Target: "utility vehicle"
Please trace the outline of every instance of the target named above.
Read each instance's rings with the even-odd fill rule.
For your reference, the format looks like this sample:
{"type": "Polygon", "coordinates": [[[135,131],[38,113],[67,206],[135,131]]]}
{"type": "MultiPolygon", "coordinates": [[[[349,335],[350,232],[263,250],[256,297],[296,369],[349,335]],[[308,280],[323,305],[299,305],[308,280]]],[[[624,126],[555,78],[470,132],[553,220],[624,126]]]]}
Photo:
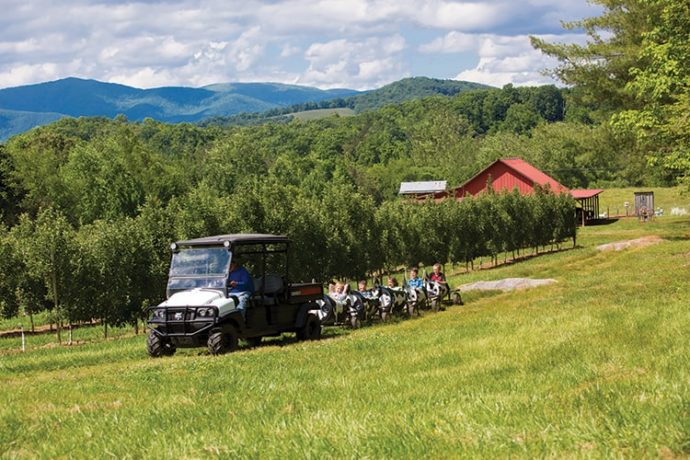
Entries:
{"type": "Polygon", "coordinates": [[[167,299],[157,306],[149,308],[150,314],[148,324],[151,330],[147,338],[147,351],[150,356],[157,357],[174,354],[177,348],[206,346],[213,355],[235,350],[239,339],[244,339],[252,345],[258,345],[263,337],[280,335],[285,332],[295,332],[300,340],[314,340],[320,338],[321,328],[316,301],[323,298],[322,283],[292,283],[288,278],[290,240],[284,236],[264,234],[229,234],[179,241],[171,244],[172,256],[167,285],[167,299]],[[229,281],[230,265],[233,259],[240,262],[253,276],[255,292],[247,302],[245,318],[237,308],[238,296],[232,293],[229,281]]]}

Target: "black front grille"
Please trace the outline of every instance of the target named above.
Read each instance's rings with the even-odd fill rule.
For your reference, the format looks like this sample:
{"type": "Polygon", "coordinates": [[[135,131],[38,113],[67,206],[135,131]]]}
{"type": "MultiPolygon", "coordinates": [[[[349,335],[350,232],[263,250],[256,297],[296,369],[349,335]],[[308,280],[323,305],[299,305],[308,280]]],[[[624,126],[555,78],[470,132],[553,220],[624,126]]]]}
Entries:
{"type": "Polygon", "coordinates": [[[165,312],[165,319],[154,317],[148,323],[157,329],[159,333],[171,336],[183,336],[194,335],[209,329],[215,324],[216,316],[206,317],[197,317],[197,308],[208,308],[210,307],[182,307],[178,308],[168,308],[165,312]]]}

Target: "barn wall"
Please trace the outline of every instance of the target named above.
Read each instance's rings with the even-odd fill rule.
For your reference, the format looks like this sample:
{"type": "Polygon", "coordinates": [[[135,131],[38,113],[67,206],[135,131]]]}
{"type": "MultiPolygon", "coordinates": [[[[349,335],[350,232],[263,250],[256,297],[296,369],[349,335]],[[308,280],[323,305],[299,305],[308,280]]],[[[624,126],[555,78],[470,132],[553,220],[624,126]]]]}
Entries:
{"type": "Polygon", "coordinates": [[[488,179],[491,177],[493,185],[493,189],[497,191],[505,190],[512,191],[516,186],[521,194],[533,194],[534,188],[531,181],[527,181],[524,177],[517,173],[511,168],[500,162],[492,165],[471,180],[463,186],[457,189],[456,197],[460,198],[468,194],[473,196],[485,190],[488,179]]]}

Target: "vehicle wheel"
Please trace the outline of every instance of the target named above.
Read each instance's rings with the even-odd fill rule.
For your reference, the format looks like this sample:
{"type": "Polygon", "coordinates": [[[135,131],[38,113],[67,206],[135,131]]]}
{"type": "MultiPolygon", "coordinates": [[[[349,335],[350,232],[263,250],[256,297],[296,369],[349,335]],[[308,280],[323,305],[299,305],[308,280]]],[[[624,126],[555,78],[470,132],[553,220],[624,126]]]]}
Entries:
{"type": "Polygon", "coordinates": [[[352,329],[357,329],[361,327],[361,320],[356,316],[351,316],[350,319],[350,325],[352,329]]]}
{"type": "Polygon", "coordinates": [[[255,337],[247,338],[246,340],[250,347],[257,347],[261,345],[263,337],[261,336],[257,337],[255,337]]]}
{"type": "Polygon", "coordinates": [[[209,336],[207,343],[209,353],[213,355],[217,355],[236,350],[238,345],[238,338],[236,332],[232,330],[226,333],[219,331],[212,332],[209,336]]]}
{"type": "Polygon", "coordinates": [[[312,314],[308,314],[305,324],[297,333],[298,340],[318,340],[321,335],[321,324],[318,318],[312,314]]]}
{"type": "Polygon", "coordinates": [[[151,330],[147,338],[147,351],[150,356],[155,358],[163,356],[172,356],[176,351],[176,349],[171,343],[167,342],[157,334],[151,330]]]}
{"type": "Polygon", "coordinates": [[[458,292],[456,292],[452,294],[452,301],[454,305],[464,305],[464,302],[462,301],[461,294],[458,292]]]}

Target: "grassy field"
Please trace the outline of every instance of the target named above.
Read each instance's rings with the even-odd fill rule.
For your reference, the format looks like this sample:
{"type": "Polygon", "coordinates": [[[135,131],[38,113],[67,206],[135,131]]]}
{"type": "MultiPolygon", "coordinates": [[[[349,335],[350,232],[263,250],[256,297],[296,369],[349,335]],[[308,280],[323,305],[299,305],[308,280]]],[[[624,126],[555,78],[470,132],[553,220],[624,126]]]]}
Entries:
{"type": "Polygon", "coordinates": [[[0,351],[0,456],[7,458],[108,458],[207,458],[369,458],[642,457],[687,458],[690,454],[690,363],[690,219],[662,217],[646,224],[629,219],[580,231],[577,248],[451,278],[452,284],[512,277],[556,278],[557,284],[520,292],[466,295],[466,306],[388,325],[377,325],[351,332],[331,327],[320,342],[298,343],[287,336],[257,348],[213,358],[200,349],[182,350],[172,358],[153,360],[146,356],[143,337],[126,330],[115,340],[86,339],[86,344],[69,347],[41,346],[19,354],[17,339],[7,339],[0,351]],[[665,240],[654,246],[607,253],[597,252],[596,244],[658,234],[665,240]]]}
{"type": "Polygon", "coordinates": [[[654,205],[655,209],[661,207],[664,211],[665,215],[669,215],[673,208],[685,209],[690,215],[690,194],[685,193],[682,187],[665,188],[645,187],[629,188],[608,189],[600,194],[600,212],[609,212],[611,216],[620,215],[625,215],[626,211],[624,205],[626,201],[629,203],[628,214],[634,215],[635,192],[654,192],[654,205]]]}
{"type": "Polygon", "coordinates": [[[299,112],[291,113],[292,116],[298,119],[306,121],[319,119],[336,115],[343,117],[344,116],[354,116],[355,111],[349,108],[333,108],[329,109],[318,109],[299,112]]]}

